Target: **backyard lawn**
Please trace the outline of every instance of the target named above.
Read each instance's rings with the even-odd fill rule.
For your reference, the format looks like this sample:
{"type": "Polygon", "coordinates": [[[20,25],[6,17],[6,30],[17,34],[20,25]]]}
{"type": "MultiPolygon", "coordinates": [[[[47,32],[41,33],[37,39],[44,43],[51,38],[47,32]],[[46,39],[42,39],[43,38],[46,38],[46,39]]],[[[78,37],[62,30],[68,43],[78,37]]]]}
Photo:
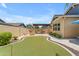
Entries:
{"type": "Polygon", "coordinates": [[[71,54],[66,51],[66,50],[55,44],[46,40],[46,37],[42,36],[35,36],[33,37],[29,37],[25,38],[22,42],[17,42],[19,43],[9,45],[5,47],[0,47],[0,55],[3,56],[8,56],[6,55],[11,56],[9,55],[16,56],[55,56],[56,54],[59,55],[64,56],[68,56],[71,54]]]}

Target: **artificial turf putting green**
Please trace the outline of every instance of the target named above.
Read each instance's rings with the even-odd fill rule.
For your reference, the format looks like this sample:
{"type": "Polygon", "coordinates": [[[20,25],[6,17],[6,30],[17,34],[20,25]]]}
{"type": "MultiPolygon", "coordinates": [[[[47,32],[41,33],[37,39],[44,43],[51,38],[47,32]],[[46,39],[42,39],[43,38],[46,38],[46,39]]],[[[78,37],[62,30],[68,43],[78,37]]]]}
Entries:
{"type": "Polygon", "coordinates": [[[55,56],[56,54],[62,56],[69,56],[70,54],[70,53],[66,51],[66,50],[59,46],[53,43],[46,40],[46,37],[42,36],[36,36],[32,37],[28,37],[26,38],[21,42],[19,42],[15,44],[4,47],[0,48],[0,55],[4,55],[2,56],[6,55],[19,56],[55,56]]]}

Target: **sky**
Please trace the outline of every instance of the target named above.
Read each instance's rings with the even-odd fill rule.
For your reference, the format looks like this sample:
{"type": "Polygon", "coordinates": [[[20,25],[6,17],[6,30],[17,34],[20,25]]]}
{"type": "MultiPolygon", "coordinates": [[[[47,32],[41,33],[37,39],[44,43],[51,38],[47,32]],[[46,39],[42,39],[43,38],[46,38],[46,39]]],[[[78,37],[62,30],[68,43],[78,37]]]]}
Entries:
{"type": "Polygon", "coordinates": [[[45,24],[49,24],[51,21],[54,15],[65,14],[63,13],[67,10],[63,9],[65,8],[65,3],[1,3],[0,6],[0,18],[6,22],[9,23],[17,23],[32,24],[40,24],[44,23],[45,24]]]}

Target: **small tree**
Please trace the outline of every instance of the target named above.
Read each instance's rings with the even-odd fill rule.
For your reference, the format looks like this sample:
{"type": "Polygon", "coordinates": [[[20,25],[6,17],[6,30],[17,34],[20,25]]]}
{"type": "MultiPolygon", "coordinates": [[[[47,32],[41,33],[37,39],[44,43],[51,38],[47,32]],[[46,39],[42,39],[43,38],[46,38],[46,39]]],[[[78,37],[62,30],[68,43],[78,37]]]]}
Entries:
{"type": "Polygon", "coordinates": [[[27,27],[25,28],[29,28],[30,29],[34,27],[30,24],[29,24],[25,26],[27,27]]]}

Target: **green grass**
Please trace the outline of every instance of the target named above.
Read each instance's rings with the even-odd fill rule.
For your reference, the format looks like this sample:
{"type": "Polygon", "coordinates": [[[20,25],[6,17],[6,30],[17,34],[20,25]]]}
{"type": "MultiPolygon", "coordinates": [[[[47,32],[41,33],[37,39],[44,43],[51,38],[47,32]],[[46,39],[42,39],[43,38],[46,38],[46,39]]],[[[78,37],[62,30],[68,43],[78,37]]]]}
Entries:
{"type": "Polygon", "coordinates": [[[69,56],[70,54],[70,53],[66,51],[66,50],[59,46],[46,40],[46,37],[38,36],[34,37],[29,37],[25,38],[25,40],[21,42],[11,45],[4,47],[0,48],[0,55],[6,56],[7,55],[11,55],[12,54],[14,56],[55,56],[57,54],[63,56],[69,56]]]}

